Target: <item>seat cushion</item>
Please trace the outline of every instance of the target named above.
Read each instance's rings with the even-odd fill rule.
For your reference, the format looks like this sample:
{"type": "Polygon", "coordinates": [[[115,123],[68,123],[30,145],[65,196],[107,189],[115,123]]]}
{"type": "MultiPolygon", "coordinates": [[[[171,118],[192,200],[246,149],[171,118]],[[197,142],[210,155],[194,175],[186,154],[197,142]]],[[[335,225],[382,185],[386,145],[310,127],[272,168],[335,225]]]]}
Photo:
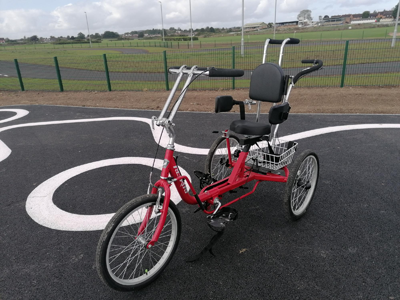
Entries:
{"type": "Polygon", "coordinates": [[[236,120],[232,122],[230,126],[230,130],[238,134],[251,135],[266,135],[270,134],[271,128],[272,127],[268,124],[245,120],[236,120]]]}

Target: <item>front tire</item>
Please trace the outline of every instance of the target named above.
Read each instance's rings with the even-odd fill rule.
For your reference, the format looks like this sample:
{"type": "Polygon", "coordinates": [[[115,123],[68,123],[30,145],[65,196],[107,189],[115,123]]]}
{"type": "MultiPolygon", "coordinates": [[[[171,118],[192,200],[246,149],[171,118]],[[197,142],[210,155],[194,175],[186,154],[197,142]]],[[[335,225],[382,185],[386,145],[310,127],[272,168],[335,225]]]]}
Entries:
{"type": "MultiPolygon", "coordinates": [[[[179,212],[175,204],[171,200],[169,205],[166,221],[157,243],[151,248],[146,247],[158,225],[161,214],[160,212],[156,214],[154,210],[157,198],[157,195],[144,195],[134,199],[123,206],[113,217],[108,223],[101,236],[97,247],[96,258],[96,265],[97,271],[102,281],[111,288],[121,291],[129,291],[146,286],[152,282],[161,274],[172,258],[177,248],[179,242],[181,230],[181,220],[179,212]],[[150,216],[145,227],[142,232],[138,235],[138,231],[141,226],[142,222],[146,217],[146,213],[150,216]]],[[[163,197],[160,202],[163,203],[163,197]]]]}
{"type": "Polygon", "coordinates": [[[289,218],[293,220],[298,220],[304,215],[309,207],[314,196],[318,181],[319,173],[319,160],[317,155],[309,150],[306,150],[299,155],[289,169],[289,177],[286,186],[284,198],[284,204],[289,218]]]}
{"type": "MultiPolygon", "coordinates": [[[[220,137],[215,140],[210,149],[206,159],[205,168],[205,173],[210,174],[213,180],[218,181],[227,177],[231,174],[233,167],[229,164],[229,160],[227,146],[227,142],[225,137],[220,137]]],[[[229,136],[229,140],[232,158],[233,162],[238,159],[234,155],[235,150],[239,149],[239,139],[235,136],[229,136]]]]}

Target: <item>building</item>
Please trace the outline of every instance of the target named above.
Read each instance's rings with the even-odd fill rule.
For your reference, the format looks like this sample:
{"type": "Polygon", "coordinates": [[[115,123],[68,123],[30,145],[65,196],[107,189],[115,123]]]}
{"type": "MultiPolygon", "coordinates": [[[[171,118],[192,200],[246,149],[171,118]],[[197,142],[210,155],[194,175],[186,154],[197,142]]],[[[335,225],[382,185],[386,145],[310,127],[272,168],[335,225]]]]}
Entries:
{"type": "Polygon", "coordinates": [[[244,29],[247,30],[259,30],[265,28],[269,27],[268,26],[266,23],[262,22],[257,22],[259,23],[248,23],[244,25],[244,29]]]}

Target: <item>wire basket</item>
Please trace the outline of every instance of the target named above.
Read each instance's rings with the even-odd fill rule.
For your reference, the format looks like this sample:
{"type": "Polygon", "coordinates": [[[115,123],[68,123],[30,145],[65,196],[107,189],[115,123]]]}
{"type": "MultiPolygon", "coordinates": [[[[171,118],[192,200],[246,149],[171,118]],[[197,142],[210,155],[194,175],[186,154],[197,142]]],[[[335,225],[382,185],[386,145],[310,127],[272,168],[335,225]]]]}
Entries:
{"type": "Polygon", "coordinates": [[[295,153],[298,143],[291,141],[283,141],[276,138],[273,143],[267,144],[266,147],[258,148],[253,147],[249,152],[249,156],[251,161],[257,161],[258,166],[267,169],[274,170],[278,170],[288,165],[292,162],[294,153],[295,153]]]}

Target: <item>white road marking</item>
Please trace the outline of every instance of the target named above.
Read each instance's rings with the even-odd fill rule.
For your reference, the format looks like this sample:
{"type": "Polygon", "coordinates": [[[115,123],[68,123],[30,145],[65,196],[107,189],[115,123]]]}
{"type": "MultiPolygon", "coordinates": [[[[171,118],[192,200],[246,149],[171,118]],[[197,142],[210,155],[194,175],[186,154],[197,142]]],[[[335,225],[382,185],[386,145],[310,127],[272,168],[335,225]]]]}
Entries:
{"type": "MultiPolygon", "coordinates": [[[[122,158],[107,159],[78,166],[62,172],[52,177],[41,184],[33,190],[27,199],[26,206],[26,210],[29,216],[36,222],[41,225],[52,229],[68,231],[87,231],[100,230],[104,229],[107,224],[114,214],[88,215],[73,214],[60,209],[54,204],[53,199],[54,192],[64,183],[71,178],[94,169],[111,166],[130,164],[138,164],[148,166],[152,166],[154,159],[142,157],[120,157],[122,158]]],[[[182,200],[173,184],[171,187],[171,199],[177,204],[182,200]]],[[[162,169],[163,160],[157,159],[155,163],[155,168],[162,169]]],[[[182,175],[186,176],[191,180],[189,175],[181,166],[180,168],[182,175]]],[[[83,196],[82,199],[74,200],[86,204],[87,200],[83,196]]]]}
{"type": "Polygon", "coordinates": [[[29,112],[29,111],[22,109],[0,109],[0,112],[15,112],[16,114],[15,116],[2,120],[0,120],[0,123],[4,123],[12,121],[23,117],[30,113],[29,112]]]}
{"type": "MultiPolygon", "coordinates": [[[[69,213],[62,210],[55,206],[52,200],[53,195],[56,189],[69,179],[87,171],[107,166],[126,164],[140,164],[150,166],[154,159],[139,157],[125,157],[99,161],[90,163],[73,168],[60,173],[47,180],[37,187],[28,197],[26,205],[26,209],[29,215],[38,223],[44,226],[58,230],[79,231],[100,230],[104,228],[113,214],[97,215],[81,215],[69,213]]],[[[0,132],[12,129],[40,126],[112,121],[136,121],[143,122],[149,125],[151,131],[156,144],[160,140],[160,145],[166,149],[168,142],[168,136],[165,134],[159,139],[163,128],[155,127],[154,131],[151,127],[151,119],[135,117],[112,117],[108,118],[101,118],[55,121],[41,122],[21,124],[0,128],[0,132]]],[[[282,140],[291,140],[296,141],[306,138],[331,133],[352,130],[394,128],[400,128],[400,124],[358,124],[354,125],[333,126],[306,131],[281,137],[282,140]]],[[[179,144],[175,144],[175,148],[177,152],[200,155],[207,155],[209,148],[197,148],[184,146],[179,144]]],[[[0,162],[5,159],[10,155],[11,151],[4,143],[0,141],[0,162]]],[[[29,113],[24,110],[11,110],[17,112],[17,116],[0,121],[0,123],[17,119],[29,113]]],[[[172,198],[176,204],[179,202],[180,198],[174,186],[172,189],[172,198]]],[[[156,160],[156,167],[162,169],[162,160],[156,160]]],[[[182,173],[190,178],[187,172],[181,168],[182,173]]]]}

